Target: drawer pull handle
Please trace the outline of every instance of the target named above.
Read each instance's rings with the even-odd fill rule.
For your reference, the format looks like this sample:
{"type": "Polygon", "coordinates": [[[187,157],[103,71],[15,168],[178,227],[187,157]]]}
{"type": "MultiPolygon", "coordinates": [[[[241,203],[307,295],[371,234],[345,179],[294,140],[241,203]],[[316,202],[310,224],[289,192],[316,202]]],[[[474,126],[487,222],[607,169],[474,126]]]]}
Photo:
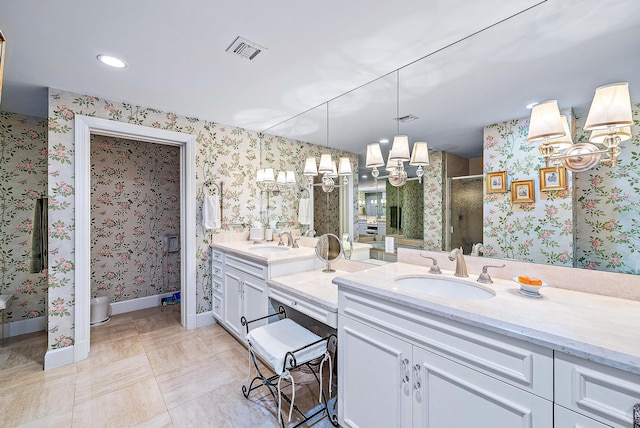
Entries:
{"type": "Polygon", "coordinates": [[[402,383],[404,384],[408,383],[410,379],[409,378],[407,371],[408,371],[409,361],[407,358],[404,358],[401,363],[401,373],[402,383]]]}
{"type": "Polygon", "coordinates": [[[420,372],[421,366],[418,364],[417,363],[414,367],[414,389],[419,390],[421,387],[420,376],[420,372]]]}

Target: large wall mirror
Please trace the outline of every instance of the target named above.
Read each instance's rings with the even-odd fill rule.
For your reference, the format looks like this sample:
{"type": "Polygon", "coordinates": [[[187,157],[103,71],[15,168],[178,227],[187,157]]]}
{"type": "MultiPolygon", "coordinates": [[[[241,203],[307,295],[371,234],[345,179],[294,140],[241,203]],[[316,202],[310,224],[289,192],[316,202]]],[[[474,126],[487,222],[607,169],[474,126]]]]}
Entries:
{"type": "MultiPolygon", "coordinates": [[[[438,251],[461,246],[468,255],[474,243],[488,241],[513,226],[505,223],[503,230],[487,227],[487,216],[502,216],[507,223],[531,206],[512,204],[508,191],[500,195],[486,195],[485,172],[507,170],[507,181],[531,179],[535,182],[536,205],[519,233],[512,233],[486,253],[487,257],[519,259],[640,274],[640,265],[616,263],[616,254],[624,254],[640,244],[640,226],[628,212],[640,212],[640,194],[638,190],[640,161],[632,152],[640,150],[638,118],[640,114],[640,28],[635,17],[640,11],[640,2],[628,1],[574,1],[549,1],[440,50],[333,100],[329,118],[333,147],[359,154],[358,188],[354,196],[358,236],[366,239],[386,228],[384,235],[395,233],[400,238],[410,240],[404,226],[412,221],[404,216],[413,211],[402,204],[409,199],[400,194],[416,184],[423,198],[418,215],[422,228],[422,239],[416,239],[418,246],[438,251]],[[633,138],[623,144],[618,167],[599,166],[591,170],[567,176],[567,192],[543,192],[539,190],[538,167],[544,166],[535,144],[525,144],[530,112],[526,106],[532,102],[557,99],[562,111],[571,115],[575,143],[589,138],[582,129],[595,90],[598,86],[619,81],[629,81],[635,123],[632,128],[633,138]],[[412,181],[400,188],[392,188],[386,180],[374,181],[365,165],[366,144],[393,138],[398,132],[409,136],[410,142],[425,141],[429,143],[431,162],[422,183],[412,181]],[[562,239],[544,249],[542,260],[527,256],[541,244],[553,223],[562,239]],[[584,261],[599,250],[598,239],[608,247],[597,267],[584,261]],[[586,185],[601,180],[627,179],[622,188],[613,182],[595,189],[586,189],[586,185]],[[616,234],[601,235],[601,231],[615,228],[625,215],[629,223],[616,234]],[[593,202],[619,208],[594,215],[593,202]],[[554,201],[565,208],[565,213],[555,214],[554,201]],[[390,209],[393,205],[396,209],[392,231],[390,209]],[[490,198],[504,204],[499,206],[487,204],[490,198]],[[616,205],[617,195],[626,205],[616,205]],[[456,199],[456,193],[463,196],[463,202],[456,199]],[[371,208],[374,199],[378,210],[371,208]]],[[[325,117],[320,106],[267,132],[321,145],[325,144],[325,117]]],[[[381,145],[385,160],[390,144],[381,145]]],[[[409,177],[415,177],[415,170],[408,168],[409,177]]]]}

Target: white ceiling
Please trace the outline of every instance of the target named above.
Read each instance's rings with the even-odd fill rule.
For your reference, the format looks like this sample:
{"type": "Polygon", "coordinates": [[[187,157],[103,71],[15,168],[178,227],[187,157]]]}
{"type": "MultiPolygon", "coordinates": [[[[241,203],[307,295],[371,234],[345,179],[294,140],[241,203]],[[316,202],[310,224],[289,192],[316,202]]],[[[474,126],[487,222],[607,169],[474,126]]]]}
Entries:
{"type": "Polygon", "coordinates": [[[411,141],[427,140],[431,147],[469,157],[480,156],[483,125],[528,115],[526,103],[557,98],[561,107],[588,106],[597,85],[629,80],[634,102],[640,101],[640,41],[640,2],[636,0],[400,0],[374,3],[366,0],[307,2],[296,0],[177,1],[161,0],[61,0],[53,2],[26,0],[1,0],[0,25],[7,42],[1,110],[46,117],[48,87],[127,102],[258,131],[280,124],[266,132],[321,144],[327,143],[326,106],[320,106],[329,100],[330,146],[362,153],[367,143],[396,134],[396,69],[400,69],[400,115],[414,114],[420,119],[400,126],[411,141]],[[254,63],[237,58],[224,51],[238,35],[267,48],[254,63]],[[109,69],[95,60],[101,52],[118,56],[128,63],[126,70],[109,69]]]}

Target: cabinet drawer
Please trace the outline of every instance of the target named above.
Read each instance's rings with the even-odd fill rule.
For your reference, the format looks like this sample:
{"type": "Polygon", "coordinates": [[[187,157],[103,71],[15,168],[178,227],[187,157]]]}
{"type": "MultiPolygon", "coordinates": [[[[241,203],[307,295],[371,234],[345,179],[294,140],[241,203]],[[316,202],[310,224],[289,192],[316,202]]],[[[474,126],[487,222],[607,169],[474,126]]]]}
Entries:
{"type": "Polygon", "coordinates": [[[222,282],[215,279],[213,281],[213,292],[219,294],[220,296],[224,293],[223,292],[222,282]]]}
{"type": "Polygon", "coordinates": [[[212,259],[215,263],[216,262],[222,263],[224,259],[224,255],[221,251],[213,250],[212,251],[212,259]]]}
{"type": "Polygon", "coordinates": [[[213,317],[220,321],[223,319],[222,312],[223,306],[221,298],[219,296],[213,295],[212,304],[213,317]]]}
{"type": "Polygon", "coordinates": [[[565,408],[556,404],[554,407],[554,426],[560,428],[606,428],[611,426],[604,424],[565,408]]]}
{"type": "Polygon", "coordinates": [[[261,265],[229,255],[226,255],[225,260],[225,266],[234,268],[240,271],[254,276],[259,279],[266,280],[266,274],[267,270],[266,266],[261,265]]]}
{"type": "Polygon", "coordinates": [[[635,404],[640,403],[640,376],[569,355],[555,352],[555,400],[557,404],[595,419],[613,427],[633,427],[633,420],[632,409],[635,404]]]}
{"type": "Polygon", "coordinates": [[[549,349],[439,316],[360,293],[339,290],[339,303],[340,313],[403,338],[429,350],[549,400],[553,400],[553,352],[549,349]]]}
{"type": "Polygon", "coordinates": [[[305,300],[281,290],[273,288],[270,288],[270,298],[289,306],[296,310],[333,328],[337,328],[337,312],[333,312],[317,305],[312,302],[305,300]]]}
{"type": "Polygon", "coordinates": [[[215,282],[216,279],[221,280],[222,280],[223,276],[222,270],[222,266],[215,264],[213,264],[212,267],[212,274],[215,282]]]}

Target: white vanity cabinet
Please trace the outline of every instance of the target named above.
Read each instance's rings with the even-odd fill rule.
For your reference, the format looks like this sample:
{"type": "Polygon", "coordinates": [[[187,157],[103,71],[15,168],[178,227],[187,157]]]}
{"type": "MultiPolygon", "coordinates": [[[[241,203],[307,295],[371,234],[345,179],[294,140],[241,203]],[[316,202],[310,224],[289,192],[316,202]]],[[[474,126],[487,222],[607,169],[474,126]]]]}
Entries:
{"type": "Polygon", "coordinates": [[[224,263],[222,283],[222,309],[221,316],[218,320],[233,334],[241,340],[245,340],[246,328],[240,324],[243,316],[248,320],[265,316],[268,312],[268,291],[266,283],[268,268],[264,266],[226,253],[224,257],[224,263]]]}
{"type": "MultiPolygon", "coordinates": [[[[556,404],[572,411],[574,418],[586,417],[591,425],[582,424],[576,426],[595,427],[603,426],[622,427],[629,428],[633,427],[633,405],[640,403],[640,376],[556,351],[555,360],[555,400],[556,404]],[[597,420],[601,425],[591,421],[597,420]]],[[[559,427],[566,426],[555,424],[559,427]]]]}
{"type": "Polygon", "coordinates": [[[492,427],[528,426],[534,428],[547,428],[553,425],[553,354],[550,350],[386,301],[361,293],[339,290],[338,348],[339,392],[339,423],[347,427],[390,426],[399,427],[428,427],[433,428],[457,426],[492,427]]]}

